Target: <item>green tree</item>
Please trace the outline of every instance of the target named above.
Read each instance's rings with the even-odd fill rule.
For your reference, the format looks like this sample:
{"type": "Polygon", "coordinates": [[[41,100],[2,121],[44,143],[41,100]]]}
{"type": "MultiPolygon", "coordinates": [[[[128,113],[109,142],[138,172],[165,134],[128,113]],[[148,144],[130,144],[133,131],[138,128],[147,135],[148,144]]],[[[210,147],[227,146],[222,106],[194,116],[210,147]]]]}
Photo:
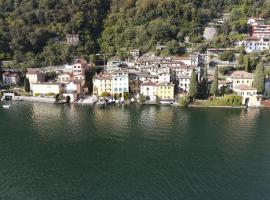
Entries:
{"type": "Polygon", "coordinates": [[[207,99],[208,95],[208,73],[207,66],[205,66],[204,71],[204,73],[201,81],[199,87],[199,98],[202,99],[207,99]]]}
{"type": "Polygon", "coordinates": [[[211,88],[210,93],[214,95],[217,95],[218,93],[218,67],[216,67],[214,74],[213,81],[211,85],[211,88]]]}
{"type": "Polygon", "coordinates": [[[240,48],[239,52],[238,63],[240,65],[242,65],[244,63],[244,59],[245,53],[246,53],[243,44],[240,48]]]}
{"type": "Polygon", "coordinates": [[[190,81],[190,85],[189,94],[188,94],[190,98],[196,98],[198,94],[198,88],[197,75],[195,71],[196,70],[193,70],[191,76],[190,81]]]}
{"type": "Polygon", "coordinates": [[[256,91],[260,94],[263,94],[265,89],[265,78],[264,67],[262,62],[260,62],[256,67],[256,69],[254,79],[254,84],[253,86],[258,90],[256,91]]]}
{"type": "Polygon", "coordinates": [[[30,83],[28,78],[25,78],[24,81],[24,86],[25,92],[30,92],[31,91],[30,87],[30,83]]]}
{"type": "Polygon", "coordinates": [[[248,55],[244,56],[244,67],[246,72],[249,72],[250,70],[250,59],[248,55]]]}

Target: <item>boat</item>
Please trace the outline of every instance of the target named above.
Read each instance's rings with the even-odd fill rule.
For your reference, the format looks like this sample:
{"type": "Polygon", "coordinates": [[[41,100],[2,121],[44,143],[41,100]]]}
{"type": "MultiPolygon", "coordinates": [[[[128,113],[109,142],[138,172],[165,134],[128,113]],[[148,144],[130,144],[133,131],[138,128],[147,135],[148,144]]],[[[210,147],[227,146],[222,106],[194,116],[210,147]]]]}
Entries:
{"type": "Polygon", "coordinates": [[[169,105],[173,104],[173,101],[169,100],[161,100],[159,103],[162,105],[169,105]]]}
{"type": "Polygon", "coordinates": [[[12,106],[10,105],[4,105],[1,107],[6,108],[10,108],[12,106]]]}

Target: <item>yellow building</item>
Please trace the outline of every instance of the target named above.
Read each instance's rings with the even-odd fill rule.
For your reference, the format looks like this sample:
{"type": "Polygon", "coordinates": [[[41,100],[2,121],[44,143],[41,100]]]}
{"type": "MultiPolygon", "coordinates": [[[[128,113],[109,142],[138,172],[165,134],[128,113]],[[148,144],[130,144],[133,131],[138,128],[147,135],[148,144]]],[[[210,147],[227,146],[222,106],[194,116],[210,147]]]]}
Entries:
{"type": "Polygon", "coordinates": [[[173,100],[174,98],[174,84],[168,83],[160,83],[159,85],[158,83],[157,90],[157,97],[161,100],[173,100]]]}
{"type": "Polygon", "coordinates": [[[101,97],[102,93],[107,93],[112,94],[112,78],[110,74],[101,74],[99,75],[95,75],[93,78],[93,94],[101,97]]]}

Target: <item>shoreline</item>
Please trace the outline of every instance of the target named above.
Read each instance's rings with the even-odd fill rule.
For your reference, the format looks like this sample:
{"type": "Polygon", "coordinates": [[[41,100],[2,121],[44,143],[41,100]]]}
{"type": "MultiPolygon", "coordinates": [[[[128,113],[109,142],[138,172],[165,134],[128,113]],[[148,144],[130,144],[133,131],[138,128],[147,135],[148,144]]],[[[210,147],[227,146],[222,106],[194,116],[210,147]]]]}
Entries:
{"type": "MultiPolygon", "coordinates": [[[[19,101],[31,102],[42,103],[57,104],[54,98],[39,97],[25,96],[16,96],[15,99],[11,100],[12,101],[21,102],[19,101]]],[[[200,105],[190,104],[185,107],[190,108],[218,108],[237,109],[244,109],[251,108],[255,109],[268,108],[265,106],[256,107],[238,106],[214,106],[200,105]]],[[[180,105],[175,103],[173,104],[162,104],[154,103],[156,104],[150,103],[132,103],[132,105],[136,105],[147,106],[166,106],[183,108],[186,106],[180,106],[180,105]]],[[[87,102],[75,102],[69,104],[80,105],[84,105],[95,106],[95,103],[87,102]]],[[[121,105],[131,105],[130,103],[125,103],[121,105]]],[[[109,104],[105,106],[112,106],[117,105],[119,104],[109,105],[109,104]]],[[[6,100],[0,100],[4,102],[6,100]]]]}
{"type": "Polygon", "coordinates": [[[249,107],[245,106],[213,106],[199,105],[194,105],[190,104],[192,105],[188,105],[188,107],[195,108],[226,108],[241,109],[245,109],[249,107]]]}

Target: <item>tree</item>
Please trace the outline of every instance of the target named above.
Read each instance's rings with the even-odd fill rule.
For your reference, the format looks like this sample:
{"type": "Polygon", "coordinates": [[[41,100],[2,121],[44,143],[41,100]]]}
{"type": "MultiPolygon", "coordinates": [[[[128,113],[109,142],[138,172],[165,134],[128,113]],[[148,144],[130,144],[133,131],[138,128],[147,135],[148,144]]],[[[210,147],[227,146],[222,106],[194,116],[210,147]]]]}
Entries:
{"type": "Polygon", "coordinates": [[[28,78],[25,78],[24,81],[24,86],[25,92],[30,92],[31,91],[30,87],[30,83],[28,78]]]}
{"type": "Polygon", "coordinates": [[[208,95],[208,75],[207,66],[205,66],[203,77],[200,83],[199,88],[200,88],[199,91],[199,98],[202,99],[207,99],[208,95]]]}
{"type": "Polygon", "coordinates": [[[197,76],[195,70],[193,70],[191,76],[190,80],[190,84],[189,95],[188,93],[189,97],[194,98],[196,98],[198,94],[198,87],[197,76]]]}
{"type": "Polygon", "coordinates": [[[211,89],[210,93],[214,95],[217,95],[218,93],[218,67],[216,67],[214,74],[214,76],[213,81],[211,85],[211,89]]]}
{"type": "Polygon", "coordinates": [[[233,61],[235,57],[233,53],[229,51],[227,51],[223,52],[220,56],[220,59],[223,61],[228,61],[232,62],[233,61]]]}
{"type": "Polygon", "coordinates": [[[254,84],[253,86],[258,90],[256,91],[260,94],[263,94],[265,89],[265,79],[264,68],[263,63],[260,62],[256,67],[256,69],[254,79],[254,84]]]}
{"type": "Polygon", "coordinates": [[[243,44],[240,48],[238,60],[238,64],[241,65],[243,64],[244,60],[245,53],[246,53],[243,44]]]}
{"type": "Polygon", "coordinates": [[[250,68],[250,59],[248,55],[247,54],[244,58],[244,67],[246,72],[249,72],[250,68]]]}

